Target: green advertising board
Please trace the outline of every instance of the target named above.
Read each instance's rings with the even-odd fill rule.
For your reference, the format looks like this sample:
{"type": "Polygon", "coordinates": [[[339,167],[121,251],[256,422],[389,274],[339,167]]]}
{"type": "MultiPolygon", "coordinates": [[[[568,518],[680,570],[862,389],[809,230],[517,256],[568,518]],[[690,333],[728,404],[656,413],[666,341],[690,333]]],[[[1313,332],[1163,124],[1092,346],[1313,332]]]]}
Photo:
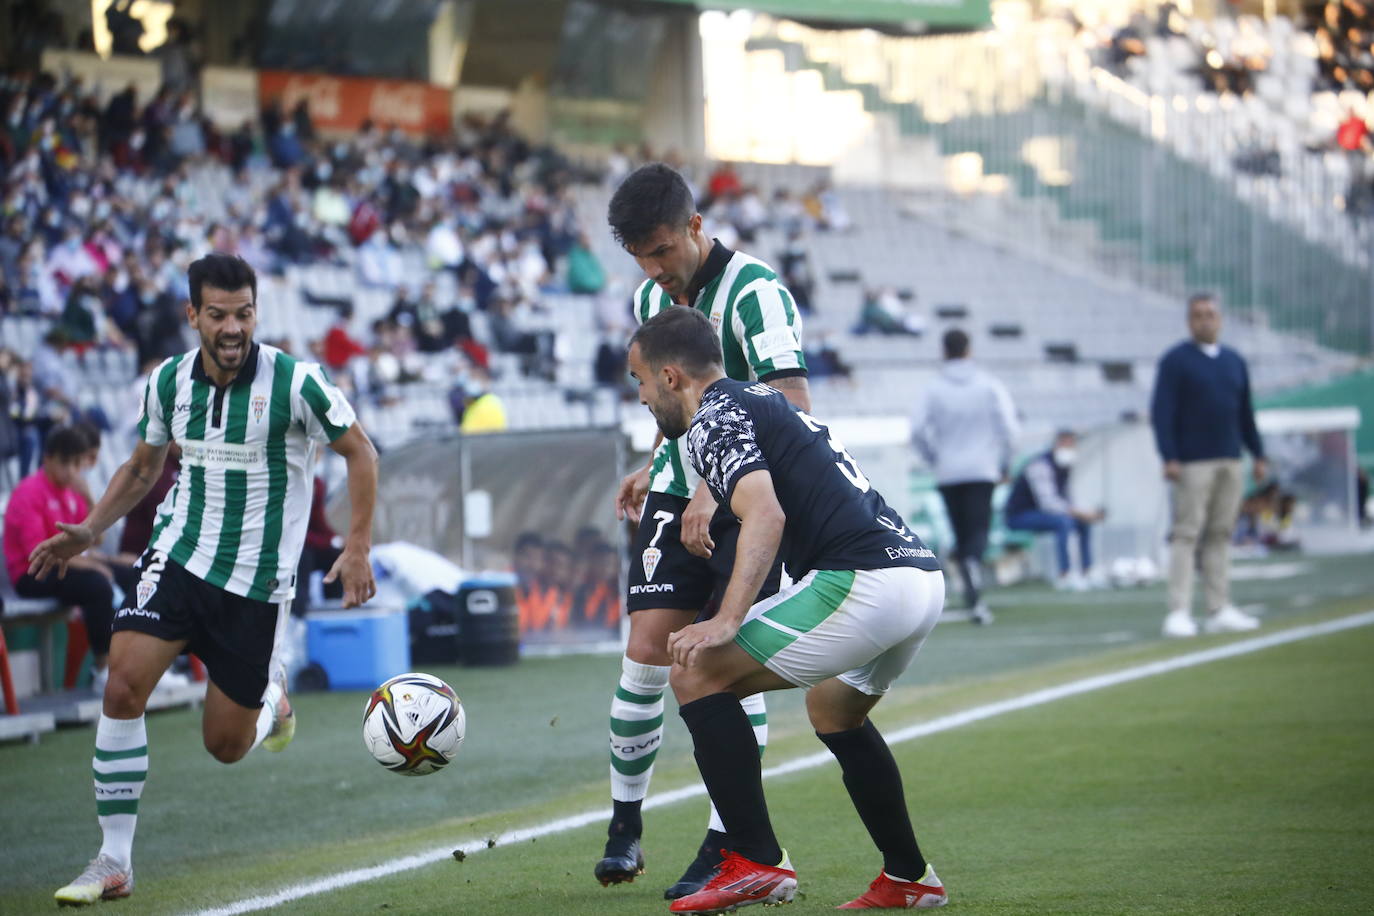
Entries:
{"type": "Polygon", "coordinates": [[[790,19],[861,23],[922,23],[934,27],[980,28],[990,24],[990,0],[656,0],[662,2],[690,5],[705,9],[746,9],[790,19]]]}

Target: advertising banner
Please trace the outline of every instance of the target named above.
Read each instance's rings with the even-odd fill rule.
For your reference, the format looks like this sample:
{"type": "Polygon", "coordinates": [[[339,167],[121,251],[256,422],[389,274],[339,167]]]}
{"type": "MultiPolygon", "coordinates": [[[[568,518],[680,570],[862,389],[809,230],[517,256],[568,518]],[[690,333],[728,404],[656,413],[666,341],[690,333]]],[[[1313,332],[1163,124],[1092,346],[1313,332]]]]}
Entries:
{"type": "Polygon", "coordinates": [[[287,113],[302,99],[307,99],[315,127],[326,132],[352,132],[369,120],[384,128],[396,127],[413,134],[444,132],[451,129],[451,92],[445,88],[422,82],[265,70],[258,73],[258,99],[263,105],[277,98],[287,113]]]}
{"type": "Polygon", "coordinates": [[[136,88],[138,104],[143,106],[155,96],[161,84],[160,66],[156,58],[146,57],[118,56],[102,59],[98,54],[78,51],[49,49],[42,52],[41,66],[44,71],[64,76],[68,74],[81,80],[84,92],[94,93],[102,106],[115,94],[122,91],[132,84],[136,88]]]}

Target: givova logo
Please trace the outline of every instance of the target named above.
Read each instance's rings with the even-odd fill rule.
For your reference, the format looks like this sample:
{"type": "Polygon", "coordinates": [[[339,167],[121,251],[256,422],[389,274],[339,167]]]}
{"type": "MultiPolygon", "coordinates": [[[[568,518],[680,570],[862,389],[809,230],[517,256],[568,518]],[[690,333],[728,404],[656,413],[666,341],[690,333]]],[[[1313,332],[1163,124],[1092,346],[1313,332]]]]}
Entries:
{"type": "Polygon", "coordinates": [[[610,743],[611,749],[614,754],[622,759],[632,759],[643,755],[652,750],[657,750],[662,740],[661,734],[653,734],[641,739],[620,743],[613,737],[610,743]]]}

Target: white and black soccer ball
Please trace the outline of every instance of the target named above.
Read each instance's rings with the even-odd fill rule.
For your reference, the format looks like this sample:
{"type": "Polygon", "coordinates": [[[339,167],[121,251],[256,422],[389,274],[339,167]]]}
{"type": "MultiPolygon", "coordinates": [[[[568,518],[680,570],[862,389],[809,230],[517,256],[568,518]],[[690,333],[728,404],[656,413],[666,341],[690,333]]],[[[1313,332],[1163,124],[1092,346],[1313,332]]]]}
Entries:
{"type": "Polygon", "coordinates": [[[1114,559],[1111,564],[1110,571],[1110,580],[1115,587],[1122,588],[1131,588],[1141,583],[1137,561],[1134,557],[1121,556],[1114,559]]]}
{"type": "Polygon", "coordinates": [[[465,735],[465,713],[461,702],[452,687],[440,679],[426,673],[406,673],[389,679],[373,691],[367,702],[363,723],[363,737],[367,749],[380,764],[394,772],[414,776],[425,775],[443,768],[458,752],[465,735]]]}

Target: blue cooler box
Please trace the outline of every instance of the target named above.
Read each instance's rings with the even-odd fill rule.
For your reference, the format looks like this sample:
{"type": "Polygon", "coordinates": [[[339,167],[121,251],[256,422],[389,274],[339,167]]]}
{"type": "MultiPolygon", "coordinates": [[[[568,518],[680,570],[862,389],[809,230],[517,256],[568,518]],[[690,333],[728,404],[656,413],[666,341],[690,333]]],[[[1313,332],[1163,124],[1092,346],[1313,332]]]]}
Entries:
{"type": "Polygon", "coordinates": [[[410,656],[407,616],[403,609],[364,608],[314,611],[306,615],[308,660],[322,666],[327,676],[330,689],[373,689],[387,679],[410,670],[410,656]]]}

